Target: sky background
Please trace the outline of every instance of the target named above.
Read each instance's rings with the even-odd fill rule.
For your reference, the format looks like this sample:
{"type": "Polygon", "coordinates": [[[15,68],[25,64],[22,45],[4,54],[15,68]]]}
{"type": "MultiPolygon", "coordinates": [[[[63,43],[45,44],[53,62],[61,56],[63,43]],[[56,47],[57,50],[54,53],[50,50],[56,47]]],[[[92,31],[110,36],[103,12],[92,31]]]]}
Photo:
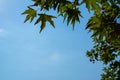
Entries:
{"type": "Polygon", "coordinates": [[[62,23],[62,18],[55,19],[55,23],[56,27],[54,30],[51,26],[51,25],[47,24],[47,26],[42,33],[39,33],[39,25],[34,26],[33,22],[32,24],[28,23],[30,22],[24,23],[25,16],[20,14],[25,10],[26,10],[28,5],[32,4],[31,0],[0,0],[0,80],[100,80],[100,74],[102,69],[102,65],[98,62],[94,64],[89,62],[89,60],[86,56],[86,51],[91,49],[93,44],[89,34],[87,30],[85,30],[86,22],[87,24],[88,18],[92,15],[88,15],[87,11],[85,10],[83,5],[81,8],[80,8],[85,19],[81,19],[81,23],[79,25],[77,22],[74,32],[70,26],[67,27],[65,23],[62,23]]]}

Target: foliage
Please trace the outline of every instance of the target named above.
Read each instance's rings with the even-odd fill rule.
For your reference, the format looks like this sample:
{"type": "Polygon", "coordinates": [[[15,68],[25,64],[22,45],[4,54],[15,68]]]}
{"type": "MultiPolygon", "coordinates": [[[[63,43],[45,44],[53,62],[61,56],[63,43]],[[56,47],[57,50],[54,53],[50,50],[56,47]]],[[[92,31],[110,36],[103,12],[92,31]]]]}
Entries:
{"type": "Polygon", "coordinates": [[[120,80],[120,0],[81,0],[83,1],[75,0],[31,0],[35,3],[33,5],[29,6],[27,10],[22,13],[22,14],[26,14],[26,17],[25,22],[29,20],[30,20],[31,23],[35,17],[39,17],[38,18],[35,22],[35,24],[37,24],[41,22],[40,31],[40,32],[45,28],[46,22],[49,22],[54,28],[54,21],[51,19],[56,18],[58,18],[53,14],[50,15],[46,12],[53,10],[51,11],[56,11],[58,15],[56,16],[61,16],[63,17],[63,21],[66,21],[68,26],[69,23],[71,23],[73,30],[76,22],[80,22],[80,18],[82,17],[81,12],[79,9],[79,7],[83,4],[85,4],[89,12],[93,11],[94,13],[94,14],[89,20],[86,27],[92,34],[91,38],[93,39],[94,44],[93,48],[89,51],[87,51],[87,55],[91,62],[95,62],[95,60],[103,62],[103,63],[105,66],[103,69],[103,74],[101,74],[101,80],[120,80]],[[35,10],[37,6],[38,9],[39,7],[39,10],[35,10]]]}

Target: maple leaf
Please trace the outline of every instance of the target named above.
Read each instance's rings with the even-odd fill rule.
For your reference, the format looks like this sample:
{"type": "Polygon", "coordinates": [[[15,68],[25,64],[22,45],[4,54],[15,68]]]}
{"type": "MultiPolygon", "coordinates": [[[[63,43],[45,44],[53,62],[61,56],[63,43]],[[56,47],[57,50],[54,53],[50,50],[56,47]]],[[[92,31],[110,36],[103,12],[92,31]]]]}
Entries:
{"type": "Polygon", "coordinates": [[[22,13],[23,15],[26,14],[27,14],[26,19],[25,17],[24,23],[28,21],[29,19],[31,23],[36,16],[37,15],[36,10],[32,9],[34,8],[27,7],[29,8],[22,13]]]}
{"type": "Polygon", "coordinates": [[[36,20],[35,25],[39,23],[40,21],[41,23],[40,29],[41,27],[40,32],[42,32],[42,31],[45,27],[46,26],[46,22],[49,22],[55,29],[55,27],[54,23],[52,19],[57,17],[45,14],[38,14],[39,18],[36,20]]]}

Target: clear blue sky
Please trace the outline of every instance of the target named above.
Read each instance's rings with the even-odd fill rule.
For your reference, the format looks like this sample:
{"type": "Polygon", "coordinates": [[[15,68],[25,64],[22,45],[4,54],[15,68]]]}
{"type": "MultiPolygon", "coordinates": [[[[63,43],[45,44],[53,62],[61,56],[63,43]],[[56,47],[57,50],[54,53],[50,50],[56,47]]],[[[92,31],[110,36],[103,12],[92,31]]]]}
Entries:
{"type": "Polygon", "coordinates": [[[39,25],[34,26],[33,22],[30,24],[29,22],[24,24],[24,20],[25,16],[20,14],[28,7],[26,6],[31,4],[31,0],[0,0],[0,80],[100,80],[100,75],[102,67],[102,65],[98,62],[94,64],[90,63],[88,58],[86,56],[86,51],[91,49],[92,47],[92,41],[90,38],[90,34],[87,33],[87,30],[85,30],[85,26],[88,19],[90,17],[84,8],[84,5],[81,9],[85,18],[81,19],[81,23],[76,25],[74,32],[71,27],[71,26],[66,27],[66,24],[63,24],[61,18],[55,20],[55,22],[56,28],[54,29],[48,24],[44,31],[40,34],[39,31],[39,25]]]}

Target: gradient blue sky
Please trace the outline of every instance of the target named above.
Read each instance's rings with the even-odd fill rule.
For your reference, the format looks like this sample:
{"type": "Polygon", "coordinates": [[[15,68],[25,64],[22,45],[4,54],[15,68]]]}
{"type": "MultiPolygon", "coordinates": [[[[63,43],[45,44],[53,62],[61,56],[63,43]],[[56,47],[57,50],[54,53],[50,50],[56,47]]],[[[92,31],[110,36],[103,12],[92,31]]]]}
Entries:
{"type": "Polygon", "coordinates": [[[57,19],[55,19],[55,23],[56,27],[54,30],[48,23],[44,31],[40,34],[39,31],[39,25],[34,26],[33,22],[30,24],[29,22],[25,24],[23,23],[24,21],[25,16],[21,15],[21,13],[28,7],[26,6],[31,4],[31,0],[0,0],[0,80],[99,80],[102,67],[102,65],[98,62],[94,64],[90,63],[87,57],[86,56],[85,52],[91,48],[92,48],[92,41],[90,38],[90,34],[87,33],[87,30],[85,30],[85,25],[88,19],[91,15],[88,15],[88,14],[84,8],[84,7],[85,6],[81,7],[82,13],[85,18],[81,19],[81,23],[76,25],[74,32],[71,27],[71,26],[66,27],[66,24],[63,24],[61,18],[57,19]]]}

